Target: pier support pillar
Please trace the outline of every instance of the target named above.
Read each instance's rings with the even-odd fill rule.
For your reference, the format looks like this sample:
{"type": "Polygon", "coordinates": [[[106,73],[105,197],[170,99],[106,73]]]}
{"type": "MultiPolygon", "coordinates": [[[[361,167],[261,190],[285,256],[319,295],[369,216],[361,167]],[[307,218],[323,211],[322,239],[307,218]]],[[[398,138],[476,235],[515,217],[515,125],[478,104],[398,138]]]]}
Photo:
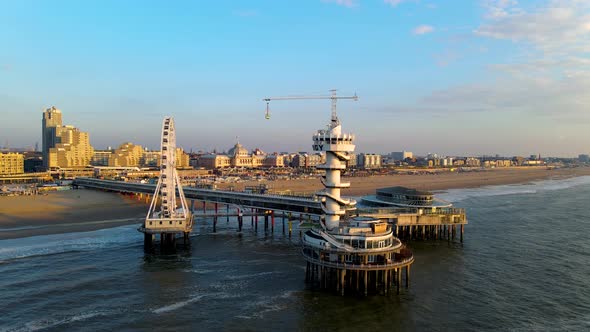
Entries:
{"type": "Polygon", "coordinates": [[[147,251],[151,251],[153,243],[153,236],[152,234],[144,233],[144,250],[147,251]]]}
{"type": "Polygon", "coordinates": [[[254,213],[254,220],[255,218],[254,222],[255,230],[257,233],[258,225],[258,211],[257,209],[253,209],[254,213]]]}
{"type": "Polygon", "coordinates": [[[410,276],[410,265],[407,265],[406,268],[406,282],[405,287],[408,288],[409,288],[410,276]]]}
{"type": "Polygon", "coordinates": [[[460,227],[460,242],[463,243],[464,227],[463,223],[460,227]]]}
{"type": "Polygon", "coordinates": [[[238,231],[240,232],[242,231],[243,223],[243,217],[242,213],[238,207],[237,211],[238,217],[238,231]]]}
{"type": "Polygon", "coordinates": [[[266,233],[268,229],[268,225],[269,219],[268,211],[265,211],[264,220],[264,227],[265,233],[266,233]]]}
{"type": "Polygon", "coordinates": [[[272,210],[271,213],[271,231],[274,235],[274,231],[275,219],[274,210],[272,210]]]}
{"type": "Polygon", "coordinates": [[[344,296],[345,292],[345,282],[346,270],[342,270],[340,274],[340,287],[341,295],[344,296]]]}
{"type": "Polygon", "coordinates": [[[397,268],[396,271],[396,290],[398,295],[400,292],[400,286],[402,281],[401,280],[401,268],[397,268]]]}
{"type": "Polygon", "coordinates": [[[183,245],[186,246],[189,244],[189,232],[183,232],[183,245]]]}

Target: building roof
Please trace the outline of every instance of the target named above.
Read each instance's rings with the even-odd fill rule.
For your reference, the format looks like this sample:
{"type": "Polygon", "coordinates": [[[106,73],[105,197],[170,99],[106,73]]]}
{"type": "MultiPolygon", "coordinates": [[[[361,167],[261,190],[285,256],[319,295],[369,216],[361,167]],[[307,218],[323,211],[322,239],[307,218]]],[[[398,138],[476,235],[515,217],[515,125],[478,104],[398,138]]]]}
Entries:
{"type": "Polygon", "coordinates": [[[236,143],[233,148],[232,148],[228,151],[228,155],[232,157],[239,156],[246,156],[249,154],[247,149],[243,147],[240,143],[236,143]]]}
{"type": "Polygon", "coordinates": [[[412,195],[433,195],[432,192],[424,191],[419,191],[415,189],[400,186],[396,186],[394,187],[380,188],[376,190],[378,192],[376,193],[384,192],[384,193],[412,195]]]}

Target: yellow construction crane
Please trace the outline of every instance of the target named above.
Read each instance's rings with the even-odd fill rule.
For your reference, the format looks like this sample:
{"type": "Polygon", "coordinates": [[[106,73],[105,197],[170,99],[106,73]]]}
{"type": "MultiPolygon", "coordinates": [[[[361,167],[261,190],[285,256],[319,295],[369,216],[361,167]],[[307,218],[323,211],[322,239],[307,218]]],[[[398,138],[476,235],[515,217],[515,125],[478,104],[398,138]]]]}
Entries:
{"type": "Polygon", "coordinates": [[[270,119],[270,112],[269,105],[270,101],[275,100],[294,100],[317,99],[330,99],[331,101],[332,121],[337,121],[336,108],[336,103],[338,99],[351,99],[357,102],[358,98],[356,93],[352,96],[337,96],[337,90],[333,89],[334,90],[330,90],[331,94],[322,96],[323,95],[315,96],[295,96],[273,97],[269,97],[262,100],[266,102],[266,110],[265,117],[267,120],[270,119]]]}

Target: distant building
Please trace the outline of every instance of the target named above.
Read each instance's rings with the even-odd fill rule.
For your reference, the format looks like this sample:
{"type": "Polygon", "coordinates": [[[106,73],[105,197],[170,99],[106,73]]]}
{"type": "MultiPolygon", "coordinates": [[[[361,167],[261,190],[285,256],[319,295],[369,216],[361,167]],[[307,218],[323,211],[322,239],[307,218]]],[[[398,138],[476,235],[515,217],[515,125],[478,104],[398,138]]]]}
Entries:
{"type": "Polygon", "coordinates": [[[525,158],[520,156],[516,156],[512,158],[512,163],[517,166],[520,166],[524,165],[525,159],[525,158]]]}
{"type": "Polygon", "coordinates": [[[57,128],[57,133],[60,141],[53,147],[49,149],[49,165],[50,169],[84,167],[89,166],[94,152],[94,150],[89,141],[89,134],[85,132],[81,132],[79,129],[72,126],[63,126],[57,128]]]}
{"type": "Polygon", "coordinates": [[[291,163],[291,167],[296,168],[312,168],[317,166],[323,163],[323,156],[320,154],[310,154],[301,152],[292,157],[291,163]]]}
{"type": "Polygon", "coordinates": [[[476,167],[480,167],[481,165],[481,160],[477,158],[472,157],[468,157],[467,159],[466,157],[465,164],[467,166],[476,167]]]}
{"type": "Polygon", "coordinates": [[[190,157],[187,153],[186,154],[182,148],[177,147],[176,150],[176,168],[181,169],[186,169],[191,168],[190,161],[190,157]]]}
{"type": "Polygon", "coordinates": [[[90,164],[93,166],[108,166],[108,163],[109,159],[113,152],[112,150],[95,150],[92,158],[90,164]]]}
{"type": "Polygon", "coordinates": [[[382,165],[382,156],[378,154],[374,154],[362,153],[357,155],[357,166],[361,168],[380,168],[382,165]]]}
{"type": "Polygon", "coordinates": [[[145,149],[142,154],[140,161],[140,165],[143,167],[159,167],[161,162],[161,151],[150,151],[146,149],[145,149]]]}
{"type": "Polygon", "coordinates": [[[355,153],[348,153],[349,159],[346,164],[347,168],[356,168],[357,166],[357,157],[355,153]]]}
{"type": "Polygon", "coordinates": [[[50,107],[52,108],[48,108],[43,112],[42,125],[42,152],[43,166],[46,170],[50,168],[49,161],[49,150],[54,147],[58,142],[57,128],[62,126],[62,115],[61,111],[54,106],[50,107]]]}
{"type": "Polygon", "coordinates": [[[265,156],[258,150],[258,154],[249,154],[248,150],[242,146],[238,141],[228,152],[231,162],[231,166],[236,167],[253,168],[257,168],[262,166],[265,156]]]}
{"type": "Polygon", "coordinates": [[[139,167],[141,159],[143,155],[144,150],[140,145],[136,145],[130,142],[128,142],[120,145],[110,156],[108,162],[108,167],[139,167]]]}
{"type": "Polygon", "coordinates": [[[285,166],[284,157],[283,155],[275,154],[270,154],[272,155],[267,155],[265,159],[263,161],[263,165],[266,167],[283,167],[285,166]]]}
{"type": "Polygon", "coordinates": [[[5,175],[15,175],[24,173],[24,156],[19,153],[0,153],[0,176],[5,175]]]}
{"type": "Polygon", "coordinates": [[[390,154],[391,158],[395,161],[402,161],[408,158],[412,159],[413,157],[413,153],[409,151],[402,151],[400,152],[393,152],[390,154]]]}
{"type": "Polygon", "coordinates": [[[590,156],[587,154],[580,154],[578,157],[578,161],[581,162],[586,163],[590,162],[590,156]]]}
{"type": "Polygon", "coordinates": [[[89,165],[94,154],[94,150],[89,141],[89,134],[69,125],[62,125],[62,116],[61,111],[53,107],[44,110],[42,124],[42,145],[43,165],[45,169],[71,168],[74,167],[85,167],[89,165]]]}

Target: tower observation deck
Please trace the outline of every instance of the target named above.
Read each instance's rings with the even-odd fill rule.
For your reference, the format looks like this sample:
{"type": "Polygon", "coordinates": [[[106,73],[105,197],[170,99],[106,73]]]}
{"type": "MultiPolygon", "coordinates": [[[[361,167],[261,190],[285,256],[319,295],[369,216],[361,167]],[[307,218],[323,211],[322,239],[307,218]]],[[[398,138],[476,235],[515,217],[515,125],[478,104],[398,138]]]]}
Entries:
{"type": "Polygon", "coordinates": [[[351,183],[341,182],[341,172],[346,169],[346,162],[350,159],[350,155],[355,149],[353,134],[342,133],[341,124],[335,112],[333,112],[328,129],[324,130],[319,130],[313,137],[313,151],[326,152],[326,163],[316,168],[325,170],[325,174],[320,180],[326,189],[316,194],[324,198],[322,201],[322,208],[325,215],[325,226],[329,231],[339,225],[340,217],[344,215],[346,211],[346,206],[350,210],[356,203],[354,200],[344,199],[340,196],[341,188],[349,188],[351,183]]]}
{"type": "Polygon", "coordinates": [[[184,242],[186,243],[193,226],[192,218],[176,168],[176,142],[174,121],[172,117],[166,117],[163,122],[161,141],[161,153],[160,174],[148,213],[143,224],[138,230],[145,234],[144,241],[146,248],[151,247],[152,242],[155,234],[160,234],[161,246],[174,246],[176,234],[180,233],[184,233],[184,242]]]}

